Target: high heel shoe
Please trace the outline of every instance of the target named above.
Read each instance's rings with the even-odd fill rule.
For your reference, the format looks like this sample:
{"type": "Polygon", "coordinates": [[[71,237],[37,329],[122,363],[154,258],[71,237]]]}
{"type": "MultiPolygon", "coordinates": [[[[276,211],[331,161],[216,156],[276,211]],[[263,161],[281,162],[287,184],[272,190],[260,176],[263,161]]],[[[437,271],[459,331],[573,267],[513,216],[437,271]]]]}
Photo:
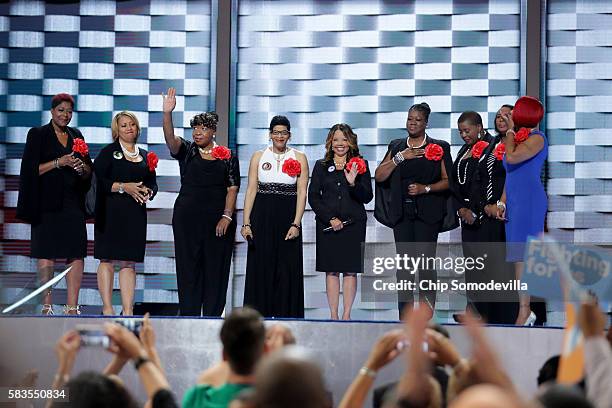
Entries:
{"type": "Polygon", "coordinates": [[[524,326],[534,326],[536,320],[536,316],[534,312],[532,311],[531,311],[529,316],[523,325],[524,326]]]}
{"type": "Polygon", "coordinates": [[[76,304],[78,305],[64,305],[64,307],[63,311],[64,315],[81,315],[80,306],[80,305],[76,304]],[[75,312],[74,314],[70,312],[75,312]]]}
{"type": "Polygon", "coordinates": [[[41,314],[49,316],[50,315],[54,315],[53,306],[52,304],[43,304],[42,307],[41,314]]]}

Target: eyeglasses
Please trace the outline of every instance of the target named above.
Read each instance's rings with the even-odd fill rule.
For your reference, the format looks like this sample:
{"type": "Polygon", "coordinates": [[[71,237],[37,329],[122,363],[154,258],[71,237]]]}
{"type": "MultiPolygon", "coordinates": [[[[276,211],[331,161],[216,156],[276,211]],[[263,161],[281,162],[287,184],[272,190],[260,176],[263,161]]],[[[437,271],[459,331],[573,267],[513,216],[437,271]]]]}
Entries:
{"type": "Polygon", "coordinates": [[[288,131],[273,131],[270,133],[274,136],[287,136],[291,133],[288,131]]]}

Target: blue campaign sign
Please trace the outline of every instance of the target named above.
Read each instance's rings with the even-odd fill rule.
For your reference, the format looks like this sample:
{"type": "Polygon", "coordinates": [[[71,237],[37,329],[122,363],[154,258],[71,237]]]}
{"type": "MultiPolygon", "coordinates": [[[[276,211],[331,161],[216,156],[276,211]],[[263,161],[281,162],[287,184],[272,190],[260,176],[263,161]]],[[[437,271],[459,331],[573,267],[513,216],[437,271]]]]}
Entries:
{"type": "Polygon", "coordinates": [[[527,284],[529,294],[551,300],[581,301],[581,294],[589,292],[596,296],[600,301],[605,302],[612,300],[612,278],[611,274],[612,260],[612,253],[608,250],[596,247],[534,239],[530,239],[526,248],[524,268],[521,282],[527,284]],[[565,299],[561,277],[564,277],[568,284],[568,299],[565,299]]]}

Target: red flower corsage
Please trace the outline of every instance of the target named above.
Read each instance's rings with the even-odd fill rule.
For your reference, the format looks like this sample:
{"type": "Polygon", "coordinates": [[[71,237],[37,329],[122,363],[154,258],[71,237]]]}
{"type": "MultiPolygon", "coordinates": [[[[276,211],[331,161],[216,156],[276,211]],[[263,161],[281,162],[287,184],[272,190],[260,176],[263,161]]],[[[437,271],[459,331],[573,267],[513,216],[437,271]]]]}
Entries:
{"type": "Polygon", "coordinates": [[[495,147],[494,151],[494,155],[497,160],[502,160],[505,153],[505,145],[504,143],[500,143],[495,147]]]}
{"type": "Polygon", "coordinates": [[[528,138],[530,134],[530,130],[527,128],[522,128],[517,132],[516,131],[515,136],[514,138],[515,142],[517,145],[523,142],[528,138]]]}
{"type": "Polygon", "coordinates": [[[357,164],[357,173],[359,174],[363,174],[365,173],[367,169],[365,161],[361,158],[359,157],[355,157],[351,159],[350,159],[346,165],[345,167],[349,172],[352,168],[353,164],[357,164]]]}
{"type": "Polygon", "coordinates": [[[472,150],[472,157],[479,159],[482,155],[483,151],[488,147],[489,143],[485,141],[479,141],[473,145],[472,150]]]}
{"type": "Polygon", "coordinates": [[[79,154],[83,157],[87,155],[89,151],[88,146],[84,140],[79,138],[75,138],[73,142],[72,151],[79,154]]]}
{"type": "Polygon", "coordinates": [[[301,165],[299,161],[295,159],[291,158],[287,158],[289,159],[285,160],[282,166],[282,172],[290,176],[291,177],[296,177],[300,175],[301,173],[301,165]]]}
{"type": "Polygon", "coordinates": [[[216,145],[212,150],[211,154],[213,158],[221,160],[227,160],[231,158],[231,150],[228,148],[224,146],[216,145]]]}
{"type": "Polygon", "coordinates": [[[443,150],[441,146],[437,144],[429,143],[425,148],[425,150],[424,155],[427,160],[434,161],[438,161],[442,159],[443,155],[443,150]]]}
{"type": "Polygon", "coordinates": [[[147,165],[150,171],[154,172],[158,164],[159,159],[157,155],[153,152],[148,152],[146,159],[147,161],[147,165]]]}

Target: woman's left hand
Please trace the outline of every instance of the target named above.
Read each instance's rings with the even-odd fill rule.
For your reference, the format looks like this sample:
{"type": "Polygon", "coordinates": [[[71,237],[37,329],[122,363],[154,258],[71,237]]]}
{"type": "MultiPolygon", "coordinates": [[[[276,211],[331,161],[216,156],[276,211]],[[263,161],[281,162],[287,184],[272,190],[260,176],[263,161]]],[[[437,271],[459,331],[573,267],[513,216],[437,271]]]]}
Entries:
{"type": "Polygon", "coordinates": [[[230,223],[230,220],[224,217],[222,217],[219,221],[216,226],[216,237],[220,237],[224,236],[230,223]]]}
{"type": "Polygon", "coordinates": [[[354,186],[356,177],[358,173],[357,168],[357,164],[353,163],[350,171],[345,168],[344,171],[345,176],[347,181],[350,186],[354,186]]]}
{"type": "Polygon", "coordinates": [[[79,175],[83,175],[85,172],[85,164],[80,158],[76,157],[75,157],[73,161],[73,168],[77,173],[79,175]]]}
{"type": "Polygon", "coordinates": [[[426,193],[425,192],[425,186],[421,184],[417,183],[414,183],[409,185],[408,191],[409,195],[414,196],[418,195],[426,193]]]}
{"type": "Polygon", "coordinates": [[[289,240],[297,238],[300,234],[300,230],[296,227],[295,226],[291,226],[288,231],[286,235],[285,240],[289,240]]]}

